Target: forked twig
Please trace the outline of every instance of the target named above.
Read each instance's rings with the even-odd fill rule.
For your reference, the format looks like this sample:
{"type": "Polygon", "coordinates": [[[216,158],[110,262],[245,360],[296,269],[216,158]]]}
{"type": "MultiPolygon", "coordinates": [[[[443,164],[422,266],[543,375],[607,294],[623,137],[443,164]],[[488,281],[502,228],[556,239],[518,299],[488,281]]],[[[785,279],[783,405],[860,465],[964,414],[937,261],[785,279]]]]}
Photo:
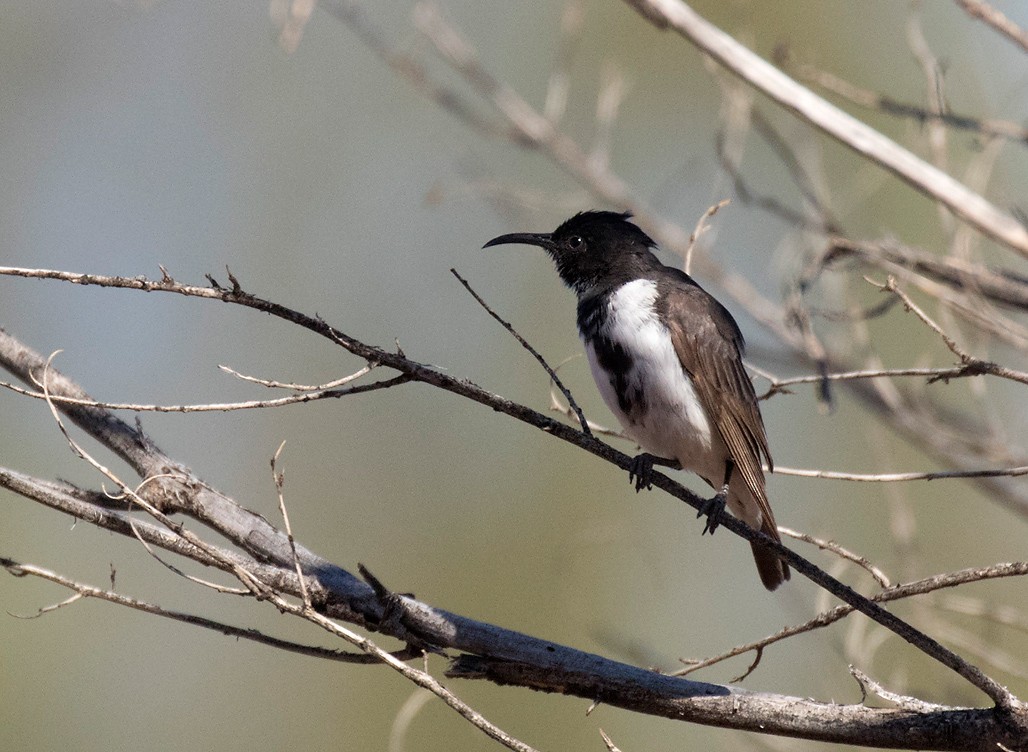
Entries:
{"type": "MultiPolygon", "coordinates": [[[[949,350],[960,359],[963,369],[972,374],[989,374],[1028,385],[1028,372],[1023,372],[1008,368],[989,361],[982,360],[966,352],[922,309],[901,289],[897,286],[895,278],[890,275],[885,283],[880,283],[864,277],[870,284],[886,292],[892,293],[901,299],[906,309],[912,312],[927,326],[941,338],[949,350]]],[[[931,380],[939,380],[948,378],[944,376],[936,376],[931,380]]]]}

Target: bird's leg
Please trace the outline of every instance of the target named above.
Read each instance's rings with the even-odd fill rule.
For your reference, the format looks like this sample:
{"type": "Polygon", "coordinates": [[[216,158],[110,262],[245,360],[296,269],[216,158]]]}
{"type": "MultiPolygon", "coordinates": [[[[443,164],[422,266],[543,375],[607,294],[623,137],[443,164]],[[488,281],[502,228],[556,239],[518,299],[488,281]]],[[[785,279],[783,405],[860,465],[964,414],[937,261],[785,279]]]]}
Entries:
{"type": "Polygon", "coordinates": [[[729,488],[729,483],[735,467],[733,460],[727,459],[723,485],[714,497],[705,501],[696,517],[707,516],[706,524],[701,535],[709,532],[712,535],[720,524],[728,498],[729,488]]]}
{"type": "Polygon", "coordinates": [[[654,464],[676,469],[682,469],[678,461],[660,457],[649,453],[642,453],[633,458],[629,467],[629,481],[635,483],[635,489],[637,493],[645,488],[650,490],[654,464]]]}

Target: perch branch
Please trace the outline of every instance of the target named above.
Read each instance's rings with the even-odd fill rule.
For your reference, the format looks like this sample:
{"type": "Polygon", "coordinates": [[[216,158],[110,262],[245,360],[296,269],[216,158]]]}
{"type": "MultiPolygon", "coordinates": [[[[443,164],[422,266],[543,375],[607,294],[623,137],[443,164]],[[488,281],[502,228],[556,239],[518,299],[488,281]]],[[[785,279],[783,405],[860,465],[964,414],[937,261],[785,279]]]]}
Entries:
{"type": "MultiPolygon", "coordinates": [[[[455,378],[435,368],[409,359],[400,353],[392,353],[366,344],[332,327],[323,321],[245,292],[238,281],[230,275],[233,287],[229,289],[216,285],[207,288],[180,284],[165,274],[161,280],[87,275],[50,270],[29,270],[0,267],[0,274],[55,279],[76,283],[137,290],[168,292],[240,305],[271,314],[322,336],[361,358],[398,371],[412,378],[479,403],[543,430],[550,435],[579,447],[627,471],[631,468],[633,458],[596,439],[526,407],[489,392],[465,380],[455,378]]],[[[853,590],[796,553],[732,516],[725,516],[721,525],[749,541],[757,541],[771,549],[794,569],[854,608],[880,624],[963,677],[986,694],[1001,708],[1012,708],[1018,701],[1007,689],[940,643],[853,590]]],[[[697,510],[701,510],[706,501],[663,474],[654,473],[653,484],[697,510]]],[[[91,416],[99,409],[67,405],[62,407],[75,421],[84,420],[83,410],[91,416]]],[[[280,539],[286,561],[293,561],[283,535],[264,521],[270,536],[280,539]]],[[[35,366],[22,363],[23,379],[43,365],[37,354],[35,366]]],[[[56,383],[80,394],[78,387],[55,374],[56,383]]],[[[0,346],[11,336],[0,330],[0,346]]],[[[241,545],[253,546],[247,534],[240,541],[241,545]]],[[[124,452],[124,441],[111,448],[124,452]]],[[[148,461],[142,465],[151,469],[154,462],[148,461]]],[[[104,423],[118,420],[110,417],[104,423]]],[[[143,442],[137,434],[135,442],[143,442]]],[[[145,478],[151,473],[140,473],[145,478]]]]}

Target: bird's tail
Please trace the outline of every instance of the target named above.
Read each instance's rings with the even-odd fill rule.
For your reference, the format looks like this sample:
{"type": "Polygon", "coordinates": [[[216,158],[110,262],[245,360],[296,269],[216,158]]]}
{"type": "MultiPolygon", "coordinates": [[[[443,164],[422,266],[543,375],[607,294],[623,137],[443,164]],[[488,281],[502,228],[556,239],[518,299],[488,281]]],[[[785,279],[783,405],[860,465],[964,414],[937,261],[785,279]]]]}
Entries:
{"type": "MultiPolygon", "coordinates": [[[[773,591],[785,581],[790,579],[790,571],[788,566],[770,549],[756,542],[751,542],[752,552],[760,578],[763,584],[769,591],[773,591]]],[[[776,541],[781,541],[773,517],[764,516],[760,530],[776,541]]]]}
{"type": "MultiPolygon", "coordinates": [[[[781,541],[774,515],[767,498],[762,476],[756,476],[751,484],[738,474],[731,479],[731,491],[728,501],[729,510],[752,527],[758,527],[764,533],[777,542],[781,541]]],[[[787,565],[769,548],[756,542],[751,542],[752,552],[761,581],[768,590],[773,591],[790,578],[790,571],[787,565]]]]}

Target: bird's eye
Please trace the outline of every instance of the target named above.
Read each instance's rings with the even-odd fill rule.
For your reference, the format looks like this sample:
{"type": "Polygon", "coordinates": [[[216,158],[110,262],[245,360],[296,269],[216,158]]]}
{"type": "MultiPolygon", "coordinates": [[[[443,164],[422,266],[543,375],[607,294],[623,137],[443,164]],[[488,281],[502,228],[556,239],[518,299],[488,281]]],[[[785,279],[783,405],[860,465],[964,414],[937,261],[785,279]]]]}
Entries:
{"type": "Polygon", "coordinates": [[[568,247],[574,249],[578,249],[584,245],[584,241],[582,237],[577,235],[575,236],[571,236],[567,241],[568,247]]]}

